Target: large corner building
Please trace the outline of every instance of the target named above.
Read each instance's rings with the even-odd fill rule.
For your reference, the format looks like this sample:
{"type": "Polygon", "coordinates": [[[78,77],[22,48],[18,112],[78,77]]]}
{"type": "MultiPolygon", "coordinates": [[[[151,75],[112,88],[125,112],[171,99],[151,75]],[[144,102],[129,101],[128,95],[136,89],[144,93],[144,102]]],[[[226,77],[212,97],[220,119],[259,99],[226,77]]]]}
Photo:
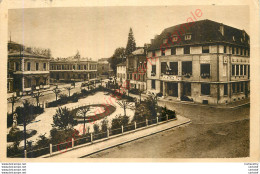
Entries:
{"type": "Polygon", "coordinates": [[[152,39],[150,48],[148,49],[147,64],[147,90],[154,93],[160,93],[166,98],[170,98],[173,100],[185,100],[189,99],[195,102],[213,104],[228,103],[241,100],[249,97],[250,85],[250,44],[249,35],[243,30],[237,29],[224,24],[208,20],[197,21],[197,22],[178,25],[164,29],[161,34],[152,39]]]}

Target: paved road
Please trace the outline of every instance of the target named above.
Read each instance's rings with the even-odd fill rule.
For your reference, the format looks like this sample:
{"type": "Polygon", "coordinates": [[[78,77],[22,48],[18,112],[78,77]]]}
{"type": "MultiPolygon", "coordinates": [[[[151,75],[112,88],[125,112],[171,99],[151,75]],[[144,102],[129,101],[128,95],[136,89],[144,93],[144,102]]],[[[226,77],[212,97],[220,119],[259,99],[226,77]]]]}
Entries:
{"type": "Polygon", "coordinates": [[[174,104],[165,103],[170,109],[174,109],[182,115],[192,120],[191,124],[185,127],[174,129],[154,135],[107,150],[94,154],[88,157],[95,158],[196,158],[212,157],[216,158],[221,157],[244,157],[249,155],[249,106],[244,106],[235,110],[225,109],[218,109],[203,107],[174,104]]]}

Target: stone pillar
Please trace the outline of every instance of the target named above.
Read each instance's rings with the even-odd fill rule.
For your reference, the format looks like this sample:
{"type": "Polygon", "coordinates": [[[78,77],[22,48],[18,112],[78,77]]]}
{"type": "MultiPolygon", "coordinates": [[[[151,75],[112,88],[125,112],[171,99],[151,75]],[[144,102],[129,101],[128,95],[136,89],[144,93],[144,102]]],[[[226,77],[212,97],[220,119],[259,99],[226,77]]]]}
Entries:
{"type": "Polygon", "coordinates": [[[134,122],[135,130],[137,127],[137,126],[136,122],[134,122]]]}
{"type": "Polygon", "coordinates": [[[148,119],[146,119],[146,126],[148,126],[148,119]]]}
{"type": "Polygon", "coordinates": [[[109,130],[107,128],[107,138],[109,138],[109,130]]]}
{"type": "Polygon", "coordinates": [[[22,77],[22,91],[24,91],[24,83],[25,79],[26,78],[22,77]]]}
{"type": "Polygon", "coordinates": [[[156,117],[157,123],[159,123],[158,116],[156,117]]]}
{"type": "Polygon", "coordinates": [[[122,134],[124,131],[123,125],[122,124],[121,129],[122,127],[122,134]]]}
{"type": "Polygon", "coordinates": [[[167,82],[163,82],[163,96],[167,96],[167,82]]]}
{"type": "Polygon", "coordinates": [[[90,136],[90,141],[93,142],[93,133],[91,133],[90,136]]]}
{"type": "Polygon", "coordinates": [[[183,85],[180,81],[178,84],[178,100],[181,100],[181,95],[182,97],[183,88],[182,90],[183,85]]]}
{"type": "Polygon", "coordinates": [[[28,151],[24,150],[24,158],[27,158],[27,152],[28,151]]]}
{"type": "Polygon", "coordinates": [[[72,138],[72,148],[74,148],[74,138],[72,138]]]}
{"type": "Polygon", "coordinates": [[[50,144],[50,157],[52,154],[52,144],[50,144]]]}

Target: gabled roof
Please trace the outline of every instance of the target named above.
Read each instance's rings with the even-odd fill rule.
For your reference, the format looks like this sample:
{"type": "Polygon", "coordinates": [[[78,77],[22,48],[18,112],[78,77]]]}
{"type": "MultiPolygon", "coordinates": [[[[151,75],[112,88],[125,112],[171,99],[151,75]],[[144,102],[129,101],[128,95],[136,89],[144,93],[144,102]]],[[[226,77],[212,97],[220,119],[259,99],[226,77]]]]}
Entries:
{"type": "Polygon", "coordinates": [[[145,51],[144,53],[144,48],[139,48],[141,49],[138,49],[132,52],[133,55],[144,55],[145,51]]]}
{"type": "Polygon", "coordinates": [[[179,41],[173,43],[169,41],[169,45],[167,47],[179,46],[186,45],[197,44],[201,44],[221,42],[225,42],[231,44],[235,44],[241,46],[249,47],[249,35],[243,30],[237,29],[214,21],[208,20],[200,20],[202,21],[197,21],[193,23],[185,23],[177,25],[164,29],[160,35],[155,38],[150,47],[149,50],[154,50],[162,48],[164,48],[163,44],[163,40],[172,37],[173,35],[181,37],[179,41]],[[186,34],[191,34],[191,40],[185,40],[185,35],[188,35],[186,34]],[[224,35],[221,34],[220,30],[220,26],[224,26],[224,35]],[[243,39],[241,42],[241,38],[243,39]],[[245,35],[245,40],[244,38],[245,35]]]}

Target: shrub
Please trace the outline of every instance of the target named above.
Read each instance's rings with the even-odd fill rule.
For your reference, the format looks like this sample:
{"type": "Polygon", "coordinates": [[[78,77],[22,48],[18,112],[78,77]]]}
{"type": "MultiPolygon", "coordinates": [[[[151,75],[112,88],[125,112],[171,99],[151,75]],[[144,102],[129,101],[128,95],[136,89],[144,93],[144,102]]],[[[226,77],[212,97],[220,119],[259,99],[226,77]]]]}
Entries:
{"type": "Polygon", "coordinates": [[[53,121],[54,125],[52,125],[62,129],[68,129],[68,128],[73,126],[76,125],[75,120],[74,122],[73,116],[69,110],[67,110],[69,109],[65,107],[63,108],[58,108],[56,111],[55,115],[53,117],[53,121]]]}
{"type": "Polygon", "coordinates": [[[164,95],[162,93],[158,93],[157,95],[158,97],[162,97],[164,95]]]}
{"type": "Polygon", "coordinates": [[[123,126],[127,126],[129,121],[129,117],[127,116],[120,116],[122,115],[115,117],[117,118],[112,119],[112,124],[111,128],[112,134],[118,134],[122,132],[121,128],[122,124],[123,126]]]}
{"type": "Polygon", "coordinates": [[[130,93],[138,95],[139,94],[139,90],[137,89],[130,89],[129,92],[130,93]]]}

